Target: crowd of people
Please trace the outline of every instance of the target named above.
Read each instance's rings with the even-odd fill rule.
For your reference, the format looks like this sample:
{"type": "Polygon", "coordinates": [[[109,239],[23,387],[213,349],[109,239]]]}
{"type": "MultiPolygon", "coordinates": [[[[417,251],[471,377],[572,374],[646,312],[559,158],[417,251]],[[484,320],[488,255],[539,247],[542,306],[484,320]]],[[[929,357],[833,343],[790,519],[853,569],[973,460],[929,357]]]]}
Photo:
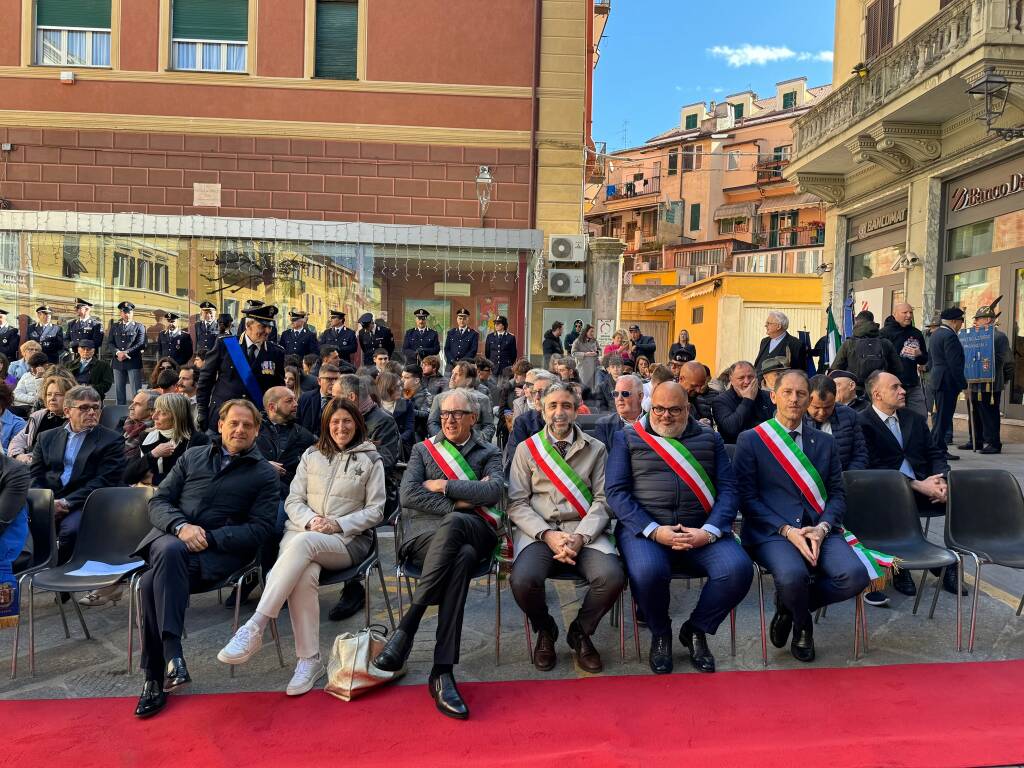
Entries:
{"type": "MultiPolygon", "coordinates": [[[[372,546],[372,530],[383,523],[395,525],[399,559],[420,573],[410,608],[373,662],[381,671],[403,670],[428,606],[438,606],[436,642],[427,686],[440,712],[459,719],[470,714],[454,680],[469,582],[493,557],[509,563],[509,584],[534,636],[532,662],[542,672],[556,667],[559,629],[545,598],[546,579],[570,576],[587,588],[565,638],[580,667],[596,674],[604,665],[591,637],[629,580],[640,620],[650,632],[649,668],[660,675],[674,669],[670,581],[680,576],[708,579],[676,635],[696,670],[715,671],[710,638],[750,589],[753,561],[771,572],[777,589],[770,641],[804,663],[815,660],[812,613],[867,590],[870,576],[844,538],[844,470],[882,468],[905,474],[923,516],[943,513],[946,498],[952,412],[963,381],[962,309],[945,309],[926,337],[914,327],[911,307],[898,304],[882,331],[866,312],[830,366],[808,371],[815,355],[789,333],[786,315],[770,311],[755,361],[738,360],[715,377],[683,330],[663,359],[654,340],[634,324],[601,349],[592,326],[579,321],[563,341],[561,322],[544,334],[544,367],[531,365],[501,316],[482,342],[462,309],[443,343],[421,308],[399,349],[391,331],[368,314],[351,330],[339,310],[318,336],[298,311],[278,338],[275,307],[251,301],[237,332],[205,302],[191,336],[170,313],[148,383],[143,386],[140,328],[127,301],[109,339],[112,363],[97,358],[104,337],[80,301],[82,323],[67,334],[74,358],[61,361],[64,333],[47,328],[20,347],[0,392],[3,454],[0,471],[0,567],[19,572],[31,554],[24,496],[30,486],[54,492],[60,560],[70,557],[90,491],[110,486],[153,485],[149,511],[153,529],[136,550],[149,566],[141,580],[144,688],[135,713],[144,718],[163,710],[169,693],[191,681],[181,641],[189,594],[207,590],[259,555],[266,578],[253,614],[217,655],[224,664],[242,664],[261,648],[265,631],[287,603],[298,661],[287,694],[306,694],[327,672],[320,653],[318,584],[322,569],[340,570],[363,561],[372,546]],[[116,426],[100,426],[102,402],[112,386],[129,413],[116,426]]],[[[999,398],[978,391],[976,442],[998,450],[998,424],[985,409],[999,398]]],[[[352,579],[327,614],[332,621],[351,617],[365,605],[365,588],[352,579]]],[[[80,596],[80,604],[96,607],[121,598],[122,585],[80,596]]],[[[255,579],[232,592],[225,604],[251,601],[255,579]]],[[[891,587],[912,596],[915,582],[901,570],[891,587]]],[[[981,307],[975,323],[994,322],[993,307],[981,307]]],[[[873,590],[865,601],[884,606],[887,594],[873,590]]],[[[952,570],[943,579],[949,591],[961,588],[952,570]]]]}

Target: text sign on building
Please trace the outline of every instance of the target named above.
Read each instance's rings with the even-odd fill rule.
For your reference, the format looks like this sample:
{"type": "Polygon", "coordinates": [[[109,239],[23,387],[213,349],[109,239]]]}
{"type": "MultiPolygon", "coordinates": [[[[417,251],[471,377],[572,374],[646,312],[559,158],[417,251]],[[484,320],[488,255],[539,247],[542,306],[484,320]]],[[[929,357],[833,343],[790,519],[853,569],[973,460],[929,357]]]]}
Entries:
{"type": "Polygon", "coordinates": [[[193,184],[193,207],[221,207],[221,185],[218,183],[199,183],[197,182],[193,184]]]}
{"type": "Polygon", "coordinates": [[[854,236],[858,239],[866,238],[882,230],[898,225],[905,224],[907,218],[908,208],[904,207],[881,213],[866,220],[857,225],[854,236]]]}
{"type": "Polygon", "coordinates": [[[1015,172],[1010,175],[1008,180],[989,187],[956,187],[950,191],[950,212],[962,211],[975,206],[985,204],[1024,191],[1024,172],[1015,172]]]}
{"type": "Polygon", "coordinates": [[[611,343],[614,330],[614,324],[613,320],[607,319],[598,319],[596,322],[596,340],[602,345],[606,345],[611,343]]]}

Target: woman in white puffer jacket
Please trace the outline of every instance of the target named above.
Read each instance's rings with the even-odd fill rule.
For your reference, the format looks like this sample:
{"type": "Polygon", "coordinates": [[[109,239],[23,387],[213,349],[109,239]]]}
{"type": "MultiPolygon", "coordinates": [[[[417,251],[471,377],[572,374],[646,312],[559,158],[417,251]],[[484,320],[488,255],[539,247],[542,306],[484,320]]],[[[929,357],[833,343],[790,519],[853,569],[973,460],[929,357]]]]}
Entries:
{"type": "Polygon", "coordinates": [[[384,469],[373,442],[365,441],[366,426],[357,406],[346,400],[332,399],[322,413],[321,439],[302,456],[284,506],[288,517],[278,559],[270,573],[254,616],[241,627],[217,657],[226,664],[244,664],[260,647],[265,629],[271,618],[276,618],[287,599],[299,663],[285,693],[292,696],[307,693],[326,672],[319,653],[319,610],[318,587],[321,568],[340,571],[364,560],[372,546],[371,528],[382,521],[385,498],[384,469]]]}

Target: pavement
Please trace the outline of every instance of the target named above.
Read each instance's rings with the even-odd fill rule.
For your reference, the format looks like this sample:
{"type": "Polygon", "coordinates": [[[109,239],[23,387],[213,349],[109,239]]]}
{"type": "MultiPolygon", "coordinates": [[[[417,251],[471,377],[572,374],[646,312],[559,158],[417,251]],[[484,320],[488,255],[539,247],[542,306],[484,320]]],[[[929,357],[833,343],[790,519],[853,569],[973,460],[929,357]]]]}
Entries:
{"type": "MultiPolygon", "coordinates": [[[[869,650],[858,660],[854,658],[853,602],[831,606],[815,628],[818,666],[841,667],[906,663],[980,661],[1024,658],[1024,618],[1013,615],[1024,589],[1024,572],[993,566],[984,568],[974,653],[966,652],[970,598],[963,598],[964,651],[955,651],[955,596],[941,590],[933,620],[926,617],[936,579],[931,577],[918,615],[912,614],[913,600],[890,590],[891,606],[882,608],[867,607],[869,650]]],[[[93,639],[86,640],[71,607],[67,606],[71,639],[65,637],[55,602],[48,594],[36,595],[36,676],[28,674],[27,624],[23,624],[17,680],[8,679],[13,630],[0,635],[0,668],[0,699],[137,696],[142,686],[136,642],[134,673],[127,674],[127,600],[96,608],[82,608],[93,639]]],[[[523,617],[504,581],[501,590],[501,660],[495,664],[495,583],[474,582],[467,604],[458,679],[478,681],[584,677],[588,675],[574,665],[563,631],[578,611],[581,592],[568,582],[549,582],[547,599],[562,628],[558,641],[559,663],[553,671],[541,674],[529,662],[523,617]]],[[[291,627],[284,610],[279,621],[286,665],[280,668],[268,631],[263,649],[231,678],[228,667],[216,661],[216,654],[231,635],[232,613],[220,605],[216,593],[194,596],[188,615],[184,648],[194,682],[189,694],[246,691],[284,691],[295,662],[291,627]]],[[[762,669],[757,582],[752,580],[752,588],[736,612],[736,656],[731,656],[728,621],[710,641],[720,671],[762,669]]],[[[594,641],[604,659],[606,675],[650,674],[646,659],[650,636],[640,627],[639,640],[642,659],[637,661],[628,593],[625,597],[625,660],[620,660],[619,631],[606,616],[594,641]]],[[[410,660],[408,675],[398,684],[423,684],[430,666],[436,609],[431,608],[424,620],[410,660]]],[[[1024,483],[1024,445],[1008,445],[1000,457],[964,453],[955,470],[988,467],[1008,469],[1024,483]]],[[[321,650],[326,655],[336,634],[357,631],[364,625],[363,614],[342,622],[329,622],[327,612],[340,591],[333,587],[322,589],[321,650]]],[[[699,582],[678,581],[672,587],[672,615],[678,628],[698,598],[699,582]]],[[[398,584],[394,575],[393,541],[385,534],[380,540],[388,593],[396,613],[398,584]]],[[[373,622],[387,625],[388,617],[375,576],[369,586],[373,622]]],[[[785,650],[768,645],[770,669],[803,667],[785,650]]],[[[697,674],[676,640],[676,674],[697,674]]],[[[770,578],[765,581],[766,617],[771,617],[774,594],[770,578]]],[[[941,521],[936,521],[929,537],[941,544],[941,521]]],[[[243,607],[243,621],[255,609],[255,599],[243,607]]]]}

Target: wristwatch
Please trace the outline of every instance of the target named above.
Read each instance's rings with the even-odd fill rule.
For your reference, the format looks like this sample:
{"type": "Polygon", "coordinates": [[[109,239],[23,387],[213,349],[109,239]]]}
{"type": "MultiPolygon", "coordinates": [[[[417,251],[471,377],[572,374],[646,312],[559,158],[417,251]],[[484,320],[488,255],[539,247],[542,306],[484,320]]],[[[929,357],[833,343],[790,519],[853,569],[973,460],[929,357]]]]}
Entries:
{"type": "Polygon", "coordinates": [[[720,538],[710,531],[706,529],[701,529],[709,536],[708,544],[712,544],[716,542],[720,538]]]}

